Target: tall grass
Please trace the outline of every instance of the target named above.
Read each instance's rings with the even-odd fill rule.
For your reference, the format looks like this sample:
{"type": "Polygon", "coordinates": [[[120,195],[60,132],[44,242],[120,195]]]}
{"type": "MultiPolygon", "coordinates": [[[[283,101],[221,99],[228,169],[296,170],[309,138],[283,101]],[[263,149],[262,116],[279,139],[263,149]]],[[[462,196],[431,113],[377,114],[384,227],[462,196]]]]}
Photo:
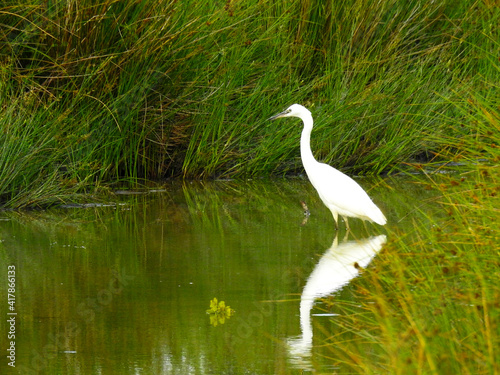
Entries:
{"type": "MultiPolygon", "coordinates": [[[[447,139],[448,148],[443,147],[441,157],[446,160],[454,160],[462,163],[458,173],[424,173],[412,179],[434,192],[434,201],[442,215],[434,213],[426,217],[424,210],[414,217],[414,229],[404,232],[394,227],[389,228],[388,244],[374,262],[375,266],[366,270],[361,281],[352,288],[354,296],[350,302],[334,298],[333,303],[339,314],[332,321],[334,328],[322,327],[327,337],[321,344],[335,363],[361,374],[387,373],[402,374],[411,373],[434,374],[456,373],[471,374],[499,374],[500,320],[499,306],[500,284],[498,253],[500,211],[498,207],[498,196],[500,192],[500,172],[497,164],[500,159],[500,146],[498,141],[500,112],[495,100],[495,84],[485,86],[481,92],[467,93],[463,100],[454,103],[456,113],[454,117],[443,116],[443,121],[453,129],[455,136],[447,139]]],[[[421,204],[411,201],[407,211],[411,214],[421,204]]],[[[448,172],[455,164],[440,166],[440,172],[448,172]]]]}
{"type": "MultiPolygon", "coordinates": [[[[296,101],[309,106],[316,120],[312,143],[316,156],[354,174],[374,174],[392,171],[405,160],[427,160],[447,148],[457,129],[449,123],[464,116],[463,92],[484,94],[485,87],[498,79],[498,63],[496,59],[498,8],[485,3],[463,1],[427,2],[346,0],[339,2],[291,2],[249,1],[245,2],[143,1],[23,2],[11,0],[0,6],[1,37],[0,54],[0,125],[7,150],[0,163],[12,165],[17,135],[4,129],[24,126],[12,113],[25,113],[32,121],[32,131],[25,134],[26,168],[13,172],[16,177],[0,182],[1,199],[7,207],[40,204],[56,190],[63,194],[118,180],[160,179],[177,176],[188,178],[238,177],[302,172],[298,149],[301,125],[295,121],[268,123],[265,119],[296,101]],[[41,189],[36,200],[13,198],[24,189],[27,195],[35,185],[41,189]],[[34,150],[30,145],[45,138],[49,142],[34,150]],[[62,170],[70,171],[71,179],[60,176],[62,170]]],[[[468,130],[473,119],[462,124],[468,130]]]]}
{"type": "MultiPolygon", "coordinates": [[[[496,374],[500,372],[498,360],[500,344],[500,312],[499,308],[500,282],[498,251],[500,211],[498,205],[500,175],[497,165],[477,165],[462,168],[461,173],[429,173],[412,179],[421,183],[432,193],[432,210],[427,211],[429,204],[424,197],[407,203],[408,217],[412,217],[413,227],[398,228],[396,224],[388,227],[388,243],[359,280],[353,282],[347,293],[325,300],[327,307],[337,314],[328,324],[322,323],[315,329],[323,338],[316,342],[318,349],[343,371],[364,374],[446,374],[450,373],[475,374],[496,374]],[[427,203],[426,208],[418,208],[423,203],[427,203]]],[[[499,152],[497,148],[495,153],[489,154],[492,159],[498,158],[499,152]]]]}

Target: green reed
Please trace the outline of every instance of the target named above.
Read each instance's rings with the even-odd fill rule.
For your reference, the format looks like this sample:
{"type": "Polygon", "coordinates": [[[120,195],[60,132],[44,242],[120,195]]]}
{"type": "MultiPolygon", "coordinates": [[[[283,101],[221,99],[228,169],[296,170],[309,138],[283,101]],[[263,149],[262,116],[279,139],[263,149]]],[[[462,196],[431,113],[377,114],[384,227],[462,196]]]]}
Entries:
{"type": "Polygon", "coordinates": [[[424,186],[431,196],[407,202],[408,208],[398,213],[398,220],[412,219],[414,229],[402,232],[396,224],[388,225],[388,244],[352,288],[352,298],[346,301],[342,296],[333,297],[333,301],[326,300],[326,306],[334,306],[339,314],[332,322],[336,328],[321,327],[325,339],[321,344],[328,348],[328,356],[340,366],[363,374],[388,373],[400,374],[411,373],[434,374],[454,373],[477,374],[497,374],[500,370],[497,359],[500,345],[500,315],[499,311],[500,285],[498,250],[499,232],[497,226],[500,216],[498,208],[498,196],[500,189],[498,130],[499,110],[488,98],[476,94],[456,106],[463,117],[457,121],[448,119],[456,128],[457,138],[449,140],[449,149],[443,150],[442,158],[459,162],[433,168],[417,166],[422,173],[411,178],[413,182],[424,186]],[[463,125],[467,118],[475,125],[467,128],[463,125]]]}
{"type": "MultiPolygon", "coordinates": [[[[28,186],[46,186],[47,194],[38,194],[37,204],[54,189],[68,195],[120,180],[135,182],[182,176],[186,178],[219,178],[294,174],[302,172],[298,148],[301,125],[296,121],[266,122],[267,118],[296,101],[310,107],[316,120],[312,143],[317,157],[353,174],[379,174],[397,169],[403,161],[428,161],[448,149],[457,129],[442,118],[454,120],[463,117],[463,92],[480,93],[499,76],[494,53],[498,10],[485,4],[472,4],[468,1],[431,3],[392,1],[373,3],[361,0],[346,0],[339,3],[249,1],[244,3],[229,1],[224,4],[188,1],[104,2],[26,2],[11,0],[0,8],[2,46],[0,50],[1,100],[0,123],[3,129],[10,127],[13,112],[28,113],[37,131],[60,141],[26,156],[29,171],[17,172],[28,186]],[[68,170],[72,178],[60,177],[60,170],[68,170]]],[[[2,202],[8,206],[32,205],[30,199],[10,201],[11,191],[24,189],[24,185],[0,183],[2,202]]],[[[13,149],[16,138],[4,131],[6,149],[13,149]]],[[[463,125],[468,129],[476,120],[469,118],[463,125]]],[[[11,163],[8,155],[0,163],[11,163]]]]}

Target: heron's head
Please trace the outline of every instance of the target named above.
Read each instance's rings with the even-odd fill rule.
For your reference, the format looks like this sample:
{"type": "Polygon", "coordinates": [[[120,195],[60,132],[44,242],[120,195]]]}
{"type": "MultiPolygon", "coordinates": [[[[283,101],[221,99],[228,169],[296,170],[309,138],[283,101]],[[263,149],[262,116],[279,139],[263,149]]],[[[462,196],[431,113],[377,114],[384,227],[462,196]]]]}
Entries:
{"type": "Polygon", "coordinates": [[[293,104],[288,108],[284,111],[270,118],[269,119],[269,120],[273,120],[284,117],[298,117],[302,119],[303,119],[303,116],[311,114],[309,110],[303,106],[299,104],[293,104]]]}

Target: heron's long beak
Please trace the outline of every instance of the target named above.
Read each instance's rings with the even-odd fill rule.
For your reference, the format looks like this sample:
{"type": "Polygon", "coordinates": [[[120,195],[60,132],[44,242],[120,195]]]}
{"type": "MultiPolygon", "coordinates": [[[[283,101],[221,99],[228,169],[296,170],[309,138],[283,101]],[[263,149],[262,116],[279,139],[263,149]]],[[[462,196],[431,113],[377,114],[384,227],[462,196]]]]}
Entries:
{"type": "Polygon", "coordinates": [[[289,113],[289,110],[288,109],[280,113],[269,118],[268,121],[270,120],[274,120],[279,118],[284,117],[289,113]]]}

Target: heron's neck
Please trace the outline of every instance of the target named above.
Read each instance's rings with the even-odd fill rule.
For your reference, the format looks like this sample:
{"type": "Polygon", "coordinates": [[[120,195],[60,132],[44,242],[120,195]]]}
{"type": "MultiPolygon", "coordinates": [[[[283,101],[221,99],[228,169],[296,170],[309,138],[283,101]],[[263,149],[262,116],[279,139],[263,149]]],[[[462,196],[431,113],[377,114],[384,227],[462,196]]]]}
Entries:
{"type": "Polygon", "coordinates": [[[301,152],[301,156],[304,167],[307,173],[307,167],[316,161],[312,153],[310,145],[310,137],[313,126],[313,120],[310,114],[302,119],[304,125],[301,137],[300,148],[301,152]]]}

